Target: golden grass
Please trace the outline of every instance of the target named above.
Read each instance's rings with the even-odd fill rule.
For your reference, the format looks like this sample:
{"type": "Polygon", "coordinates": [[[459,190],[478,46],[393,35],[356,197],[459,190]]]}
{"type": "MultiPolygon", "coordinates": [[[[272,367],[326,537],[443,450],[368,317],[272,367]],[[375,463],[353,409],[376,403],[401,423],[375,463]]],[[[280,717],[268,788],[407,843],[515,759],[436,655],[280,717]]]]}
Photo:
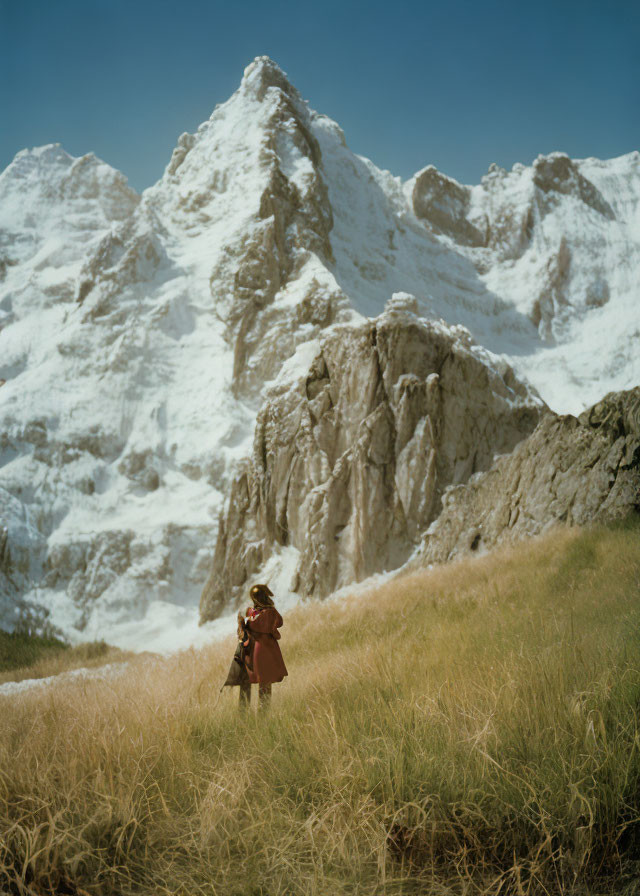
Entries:
{"type": "Polygon", "coordinates": [[[414,574],[347,601],[302,606],[286,615],[282,646],[291,677],[275,687],[271,713],[237,713],[237,690],[217,694],[230,660],[232,641],[158,662],[138,661],[119,679],[74,683],[0,701],[0,887],[13,894],[63,893],[240,896],[432,894],[599,894],[632,887],[640,856],[640,529],[634,525],[612,529],[564,530],[488,556],[414,574]]]}

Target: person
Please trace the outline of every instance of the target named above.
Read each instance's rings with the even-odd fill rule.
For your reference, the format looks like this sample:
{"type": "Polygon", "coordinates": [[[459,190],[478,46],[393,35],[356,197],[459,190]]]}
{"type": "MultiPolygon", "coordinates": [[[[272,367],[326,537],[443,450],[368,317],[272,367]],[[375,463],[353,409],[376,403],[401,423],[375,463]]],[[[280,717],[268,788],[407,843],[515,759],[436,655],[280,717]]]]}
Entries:
{"type": "Polygon", "coordinates": [[[266,709],[270,703],[272,684],[281,681],[288,674],[278,642],[281,636],[278,630],[283,624],[283,619],[273,603],[273,594],[267,585],[257,584],[250,589],[250,596],[254,606],[247,608],[245,615],[238,613],[239,630],[245,633],[245,642],[244,660],[248,676],[240,685],[240,706],[248,707],[251,695],[251,684],[259,684],[259,706],[266,709]]]}

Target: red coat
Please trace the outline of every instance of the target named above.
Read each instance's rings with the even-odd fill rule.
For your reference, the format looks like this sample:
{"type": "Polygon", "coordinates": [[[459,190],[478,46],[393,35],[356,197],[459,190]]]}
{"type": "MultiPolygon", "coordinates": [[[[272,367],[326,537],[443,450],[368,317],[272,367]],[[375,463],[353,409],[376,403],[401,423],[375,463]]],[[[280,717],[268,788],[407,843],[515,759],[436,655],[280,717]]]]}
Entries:
{"type": "Polygon", "coordinates": [[[282,656],[278,642],[281,636],[277,629],[283,626],[283,619],[275,607],[270,607],[259,609],[251,607],[247,611],[247,627],[255,640],[252,658],[253,669],[248,669],[251,683],[271,684],[280,681],[288,674],[282,656]]]}

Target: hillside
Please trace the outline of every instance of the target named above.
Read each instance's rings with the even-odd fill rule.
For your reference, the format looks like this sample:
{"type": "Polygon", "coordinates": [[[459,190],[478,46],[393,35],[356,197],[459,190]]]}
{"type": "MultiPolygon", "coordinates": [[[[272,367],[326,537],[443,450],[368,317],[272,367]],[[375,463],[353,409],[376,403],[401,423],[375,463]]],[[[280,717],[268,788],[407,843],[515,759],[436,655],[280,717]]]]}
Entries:
{"type": "Polygon", "coordinates": [[[519,545],[391,581],[377,590],[339,601],[311,602],[285,614],[282,647],[290,677],[275,687],[271,715],[238,715],[236,692],[217,695],[234,647],[231,642],[152,663],[133,659],[128,674],[1,698],[3,723],[0,741],[0,888],[12,893],[124,894],[325,895],[396,896],[424,893],[632,894],[638,887],[640,762],[637,706],[640,698],[640,534],[637,523],[611,528],[561,529],[519,545]]]}

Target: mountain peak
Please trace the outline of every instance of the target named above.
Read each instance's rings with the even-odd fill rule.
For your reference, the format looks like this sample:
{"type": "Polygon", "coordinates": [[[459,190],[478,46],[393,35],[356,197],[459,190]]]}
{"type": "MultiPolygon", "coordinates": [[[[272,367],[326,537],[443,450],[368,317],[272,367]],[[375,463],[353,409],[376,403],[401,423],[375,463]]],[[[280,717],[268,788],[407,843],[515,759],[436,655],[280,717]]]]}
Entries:
{"type": "Polygon", "coordinates": [[[85,254],[79,232],[87,239],[113,222],[127,219],[139,202],[139,196],[128,184],[125,176],[91,153],[77,158],[71,155],[57,142],[19,151],[10,164],[0,175],[0,231],[4,231],[5,245],[11,245],[11,257],[25,263],[49,237],[59,241],[66,234],[66,263],[74,252],[72,242],[76,241],[79,256],[85,254]]]}
{"type": "Polygon", "coordinates": [[[268,56],[264,55],[257,57],[245,68],[241,86],[247,91],[255,94],[259,100],[262,100],[268,88],[273,87],[279,88],[285,95],[299,97],[298,92],[289,81],[286,74],[277,63],[268,56]]]}
{"type": "Polygon", "coordinates": [[[24,178],[32,176],[34,172],[40,170],[47,171],[56,165],[65,168],[70,167],[74,160],[63,148],[60,143],[53,143],[31,148],[26,148],[18,152],[2,174],[9,178],[24,178]]]}

